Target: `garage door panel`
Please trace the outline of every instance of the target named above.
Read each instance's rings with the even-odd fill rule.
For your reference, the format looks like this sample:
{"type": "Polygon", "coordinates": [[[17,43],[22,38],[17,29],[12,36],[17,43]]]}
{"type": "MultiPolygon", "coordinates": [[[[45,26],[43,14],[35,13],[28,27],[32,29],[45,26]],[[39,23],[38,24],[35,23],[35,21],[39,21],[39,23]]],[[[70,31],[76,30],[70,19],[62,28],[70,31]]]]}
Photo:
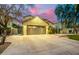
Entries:
{"type": "Polygon", "coordinates": [[[46,34],[46,27],[44,26],[28,26],[27,29],[27,31],[28,29],[27,34],[31,35],[38,34],[46,34]]]}

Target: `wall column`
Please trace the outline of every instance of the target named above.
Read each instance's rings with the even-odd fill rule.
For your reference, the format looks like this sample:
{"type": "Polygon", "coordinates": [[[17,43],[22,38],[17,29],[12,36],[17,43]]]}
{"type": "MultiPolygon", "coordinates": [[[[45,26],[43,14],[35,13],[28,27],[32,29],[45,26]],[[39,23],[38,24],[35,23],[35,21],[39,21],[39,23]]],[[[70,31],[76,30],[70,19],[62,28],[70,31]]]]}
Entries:
{"type": "Polygon", "coordinates": [[[46,26],[46,34],[48,34],[48,26],[46,26]]]}
{"type": "Polygon", "coordinates": [[[26,35],[27,33],[27,26],[23,25],[23,35],[26,35]]]}

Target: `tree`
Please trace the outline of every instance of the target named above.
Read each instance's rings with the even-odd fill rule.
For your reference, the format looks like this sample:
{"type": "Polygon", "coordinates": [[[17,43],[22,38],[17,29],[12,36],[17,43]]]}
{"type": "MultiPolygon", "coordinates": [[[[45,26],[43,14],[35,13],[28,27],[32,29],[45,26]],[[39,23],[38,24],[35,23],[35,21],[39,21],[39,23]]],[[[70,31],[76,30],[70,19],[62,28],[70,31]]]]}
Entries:
{"type": "Polygon", "coordinates": [[[75,5],[75,22],[74,20],[75,24],[76,24],[79,18],[79,4],[75,4],[74,7],[75,5]]]}
{"type": "Polygon", "coordinates": [[[3,28],[1,32],[2,32],[1,35],[3,37],[0,44],[4,44],[7,34],[8,22],[9,24],[10,20],[14,20],[14,19],[18,20],[18,17],[23,15],[21,15],[21,8],[22,10],[21,6],[23,5],[19,5],[17,9],[17,5],[11,4],[13,5],[0,4],[0,26],[3,28]]]}
{"type": "Polygon", "coordinates": [[[70,4],[66,4],[68,5],[65,5],[65,17],[64,17],[66,22],[66,26],[67,28],[71,28],[72,27],[74,22],[73,22],[75,15],[75,9],[74,5],[70,4]]]}
{"type": "Polygon", "coordinates": [[[65,25],[64,28],[69,28],[73,27],[74,21],[73,21],[75,17],[75,6],[71,4],[65,4],[63,5],[57,5],[55,12],[57,16],[58,19],[62,19],[62,23],[61,21],[62,25],[65,25]]]}
{"type": "Polygon", "coordinates": [[[74,16],[75,14],[74,18],[74,22],[73,27],[76,34],[78,33],[78,29],[79,17],[79,4],[75,4],[74,7],[75,7],[75,11],[74,16]]]}
{"type": "MultiPolygon", "coordinates": [[[[62,26],[63,29],[63,20],[64,10],[64,6],[62,5],[57,5],[56,10],[55,8],[55,13],[59,22],[61,22],[62,26]]],[[[56,30],[57,31],[58,31],[57,27],[56,30]]],[[[59,32],[60,32],[60,31],[59,30],[59,32]]]]}
{"type": "Polygon", "coordinates": [[[63,9],[63,5],[57,5],[56,9],[55,10],[55,14],[56,14],[59,21],[61,21],[62,24],[63,18],[63,13],[64,13],[63,9]]]}

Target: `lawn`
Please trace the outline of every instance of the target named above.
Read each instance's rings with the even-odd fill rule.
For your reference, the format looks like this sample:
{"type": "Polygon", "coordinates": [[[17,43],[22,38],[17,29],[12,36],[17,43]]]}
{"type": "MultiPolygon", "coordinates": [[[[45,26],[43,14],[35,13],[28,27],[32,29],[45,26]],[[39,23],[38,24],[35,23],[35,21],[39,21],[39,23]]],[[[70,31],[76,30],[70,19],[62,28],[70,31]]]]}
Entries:
{"type": "Polygon", "coordinates": [[[79,41],[79,35],[68,35],[67,34],[68,38],[79,41]]]}

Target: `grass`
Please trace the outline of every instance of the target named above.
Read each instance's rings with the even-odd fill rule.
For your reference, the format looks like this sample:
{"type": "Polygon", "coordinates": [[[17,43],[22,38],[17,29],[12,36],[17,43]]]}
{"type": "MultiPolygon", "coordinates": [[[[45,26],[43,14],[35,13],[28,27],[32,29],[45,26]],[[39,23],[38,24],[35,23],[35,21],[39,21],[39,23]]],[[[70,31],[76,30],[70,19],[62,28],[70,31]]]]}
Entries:
{"type": "Polygon", "coordinates": [[[71,39],[79,41],[79,35],[67,35],[69,39],[71,39]]]}
{"type": "Polygon", "coordinates": [[[0,45],[0,55],[11,43],[10,42],[6,42],[2,45],[0,45]]]}

